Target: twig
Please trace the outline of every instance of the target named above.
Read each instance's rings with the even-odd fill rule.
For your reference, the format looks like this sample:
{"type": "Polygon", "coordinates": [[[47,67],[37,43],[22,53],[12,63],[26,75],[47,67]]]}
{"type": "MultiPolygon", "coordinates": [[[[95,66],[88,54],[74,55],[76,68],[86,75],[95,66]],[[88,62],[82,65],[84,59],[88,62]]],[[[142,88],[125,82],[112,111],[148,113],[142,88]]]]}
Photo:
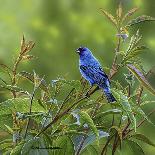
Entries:
{"type": "Polygon", "coordinates": [[[108,139],[102,150],[101,155],[104,155],[104,151],[105,152],[108,145],[110,141],[111,141],[115,134],[113,135],[109,138],[108,139]]]}
{"type": "Polygon", "coordinates": [[[80,102],[88,97],[85,96],[81,98],[80,99],[73,103],[73,105],[72,105],[64,111],[58,115],[53,119],[51,123],[50,123],[39,132],[35,137],[39,136],[40,135],[50,127],[61,118],[66,114],[75,106],[80,102]]]}
{"type": "MultiPolygon", "coordinates": [[[[136,128],[138,128],[146,121],[145,117],[142,121],[140,121],[136,128]]],[[[123,140],[124,139],[125,139],[129,133],[133,131],[135,129],[129,129],[124,136],[123,140]]],[[[147,117],[151,116],[155,111],[155,109],[154,109],[148,113],[147,117]]]]}
{"type": "MultiPolygon", "coordinates": [[[[14,64],[12,72],[13,72],[12,85],[14,86],[16,84],[16,80],[17,70],[19,64],[22,59],[22,56],[20,52],[19,55],[16,60],[14,64]]],[[[16,92],[14,91],[12,91],[13,97],[16,98],[16,92]]]]}
{"type": "Polygon", "coordinates": [[[80,152],[87,137],[85,136],[83,136],[80,144],[79,145],[78,149],[75,155],[80,155],[80,152]]]}
{"type": "MultiPolygon", "coordinates": [[[[32,111],[32,107],[33,99],[35,94],[36,88],[34,86],[34,88],[30,102],[30,104],[29,115],[31,115],[32,111]]],[[[26,128],[24,138],[25,139],[27,135],[29,125],[30,121],[30,119],[29,117],[26,125],[26,128]]]]}

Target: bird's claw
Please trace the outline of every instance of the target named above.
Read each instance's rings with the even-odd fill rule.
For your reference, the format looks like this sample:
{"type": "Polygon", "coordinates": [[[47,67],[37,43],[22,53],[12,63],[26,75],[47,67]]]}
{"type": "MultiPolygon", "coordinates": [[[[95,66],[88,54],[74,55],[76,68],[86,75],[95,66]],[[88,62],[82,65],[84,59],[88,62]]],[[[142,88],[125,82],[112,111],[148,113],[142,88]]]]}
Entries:
{"type": "Polygon", "coordinates": [[[90,96],[89,92],[88,92],[84,95],[88,98],[90,97],[90,96]]]}

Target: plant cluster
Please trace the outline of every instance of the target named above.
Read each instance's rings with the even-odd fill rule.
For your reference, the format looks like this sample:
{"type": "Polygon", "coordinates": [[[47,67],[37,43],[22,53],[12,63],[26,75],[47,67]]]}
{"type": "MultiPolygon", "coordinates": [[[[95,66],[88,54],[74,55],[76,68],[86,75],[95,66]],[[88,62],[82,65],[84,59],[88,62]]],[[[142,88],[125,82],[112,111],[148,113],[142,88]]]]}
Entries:
{"type": "Polygon", "coordinates": [[[115,27],[117,31],[117,40],[113,62],[110,70],[109,77],[111,80],[113,93],[117,100],[116,104],[108,104],[101,90],[97,92],[97,87],[93,88],[89,93],[89,98],[85,95],[90,86],[84,79],[78,80],[68,80],[63,77],[59,77],[49,83],[45,81],[44,77],[40,77],[36,72],[30,73],[18,69],[20,65],[23,61],[30,61],[34,56],[29,54],[34,46],[32,41],[26,42],[23,35],[19,54],[13,65],[9,67],[4,64],[0,64],[2,75],[0,78],[0,86],[1,92],[5,92],[7,99],[0,103],[0,134],[0,151],[4,154],[16,155],[21,154],[50,154],[59,155],[63,154],[68,155],[91,154],[96,155],[100,154],[103,155],[117,152],[119,153],[124,143],[131,147],[131,149],[138,152],[138,154],[144,154],[144,151],[137,141],[141,141],[155,147],[155,144],[143,134],[138,132],[138,129],[145,121],[154,125],[149,118],[150,115],[155,112],[155,108],[149,113],[145,113],[143,107],[149,103],[155,102],[154,100],[148,100],[145,94],[150,92],[155,96],[155,91],[146,78],[153,72],[149,71],[144,71],[143,65],[139,56],[144,50],[147,50],[146,46],[141,43],[142,37],[140,34],[139,29],[131,38],[129,34],[130,29],[136,24],[140,24],[147,21],[154,21],[155,19],[149,16],[143,15],[133,19],[130,17],[139,9],[133,8],[124,14],[121,3],[116,10],[116,17],[101,8],[103,15],[107,17],[115,27]],[[22,80],[31,82],[33,88],[32,92],[26,90],[21,86],[22,80]],[[125,81],[127,85],[123,85],[121,80],[113,80],[113,77],[122,69],[126,70],[126,74],[121,73],[121,79],[125,81]],[[149,91],[144,91],[145,89],[149,91]]]}

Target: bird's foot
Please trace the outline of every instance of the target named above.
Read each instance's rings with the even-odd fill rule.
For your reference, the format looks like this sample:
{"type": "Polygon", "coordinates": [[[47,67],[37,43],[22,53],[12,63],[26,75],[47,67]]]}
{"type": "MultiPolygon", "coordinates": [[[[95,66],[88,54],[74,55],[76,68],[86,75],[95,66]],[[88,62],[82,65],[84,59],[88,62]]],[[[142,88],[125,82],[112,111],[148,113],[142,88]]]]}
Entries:
{"type": "Polygon", "coordinates": [[[87,91],[85,95],[88,99],[90,96],[89,91],[88,93],[87,91]]]}

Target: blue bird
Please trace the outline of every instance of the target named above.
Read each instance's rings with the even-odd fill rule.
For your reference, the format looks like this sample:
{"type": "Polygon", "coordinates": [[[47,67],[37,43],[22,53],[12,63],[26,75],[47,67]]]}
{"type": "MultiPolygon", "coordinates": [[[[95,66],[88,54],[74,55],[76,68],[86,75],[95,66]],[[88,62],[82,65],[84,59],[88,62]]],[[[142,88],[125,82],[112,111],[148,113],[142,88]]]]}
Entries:
{"type": "Polygon", "coordinates": [[[99,88],[103,89],[105,95],[109,103],[115,102],[116,100],[112,94],[110,88],[110,82],[107,75],[106,75],[97,59],[94,57],[92,53],[88,48],[84,47],[81,47],[76,50],[76,51],[79,55],[79,68],[80,72],[85,79],[90,83],[91,87],[95,84],[96,84],[100,87],[99,88]]]}

